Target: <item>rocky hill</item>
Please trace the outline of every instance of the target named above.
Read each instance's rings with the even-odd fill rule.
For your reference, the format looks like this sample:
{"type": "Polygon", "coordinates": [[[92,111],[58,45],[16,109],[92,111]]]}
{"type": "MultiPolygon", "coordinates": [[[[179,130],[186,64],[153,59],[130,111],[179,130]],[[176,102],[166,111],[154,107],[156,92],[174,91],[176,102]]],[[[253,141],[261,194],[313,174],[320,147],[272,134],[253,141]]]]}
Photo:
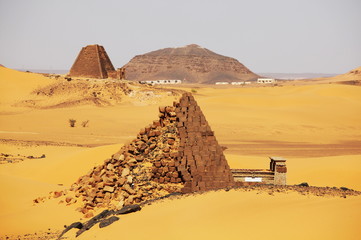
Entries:
{"type": "Polygon", "coordinates": [[[344,74],[338,75],[334,77],[337,78],[338,78],[346,80],[361,80],[361,67],[357,67],[359,68],[356,68],[344,74]]]}
{"type": "Polygon", "coordinates": [[[126,69],[126,77],[130,80],[164,80],[177,79],[181,80],[185,83],[206,83],[211,84],[220,81],[247,81],[257,79],[259,76],[255,74],[237,60],[236,59],[220,55],[209,50],[201,47],[195,44],[191,44],[184,47],[174,48],[166,48],[136,56],[124,66],[126,69]]]}
{"type": "Polygon", "coordinates": [[[304,80],[307,82],[318,83],[332,83],[345,84],[350,85],[361,86],[361,67],[358,67],[346,73],[338,75],[332,77],[322,78],[318,78],[304,80]]]}

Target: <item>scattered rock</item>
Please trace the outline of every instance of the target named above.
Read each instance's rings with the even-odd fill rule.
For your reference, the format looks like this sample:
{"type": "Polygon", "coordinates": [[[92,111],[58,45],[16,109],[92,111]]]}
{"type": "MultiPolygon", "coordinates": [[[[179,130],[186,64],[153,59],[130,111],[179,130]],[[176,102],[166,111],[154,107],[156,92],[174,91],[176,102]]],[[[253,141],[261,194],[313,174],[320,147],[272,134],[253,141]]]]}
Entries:
{"type": "Polygon", "coordinates": [[[131,213],[136,212],[141,210],[141,209],[140,205],[136,205],[138,204],[134,205],[130,205],[126,206],[121,209],[117,211],[115,211],[115,214],[118,215],[122,215],[131,213]]]}
{"type": "Polygon", "coordinates": [[[114,187],[108,186],[106,186],[102,189],[106,192],[112,192],[110,193],[114,192],[114,187]]]}
{"type": "Polygon", "coordinates": [[[84,216],[84,218],[90,218],[94,216],[93,212],[87,212],[84,216]]]}
{"type": "Polygon", "coordinates": [[[79,229],[83,228],[83,224],[80,222],[75,222],[70,225],[68,226],[65,226],[65,228],[62,233],[61,233],[57,239],[61,239],[61,238],[65,233],[74,228],[79,229]]]}
{"type": "Polygon", "coordinates": [[[125,168],[122,170],[121,177],[125,177],[129,175],[130,171],[128,168],[125,168]]]}
{"type": "Polygon", "coordinates": [[[54,194],[54,198],[58,198],[62,196],[63,195],[63,191],[55,191],[54,194]]]}
{"type": "Polygon", "coordinates": [[[297,186],[308,187],[309,187],[309,184],[306,182],[304,182],[300,184],[297,186]]]}
{"type": "Polygon", "coordinates": [[[14,163],[18,163],[24,161],[24,160],[33,159],[39,159],[47,157],[43,154],[39,157],[33,156],[31,155],[27,156],[18,154],[16,155],[1,153],[0,154],[0,164],[14,163]]]}
{"type": "Polygon", "coordinates": [[[103,220],[99,223],[99,227],[102,228],[110,225],[114,222],[119,220],[119,217],[114,216],[110,216],[112,217],[103,220]]]}
{"type": "Polygon", "coordinates": [[[113,214],[113,211],[109,210],[104,210],[104,211],[94,217],[85,223],[84,222],[83,226],[76,234],[77,237],[83,233],[84,232],[88,230],[103,219],[108,217],[109,216],[113,214]]]}

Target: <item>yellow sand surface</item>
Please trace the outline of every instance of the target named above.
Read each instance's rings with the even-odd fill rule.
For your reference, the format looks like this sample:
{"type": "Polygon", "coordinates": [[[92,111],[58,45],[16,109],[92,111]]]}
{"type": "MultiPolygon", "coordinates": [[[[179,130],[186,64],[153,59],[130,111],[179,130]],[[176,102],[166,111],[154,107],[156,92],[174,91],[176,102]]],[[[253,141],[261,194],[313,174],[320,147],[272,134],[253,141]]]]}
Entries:
{"type": "Polygon", "coordinates": [[[251,192],[241,192],[232,190],[228,192],[220,191],[207,193],[202,195],[192,196],[176,200],[162,202],[146,207],[140,212],[125,216],[120,216],[120,220],[107,227],[102,229],[95,227],[77,238],[71,234],[66,235],[71,239],[99,239],[105,240],[116,239],[217,239],[348,239],[359,239],[361,232],[359,225],[361,218],[361,197],[346,199],[303,196],[296,193],[268,195],[263,193],[251,192]]]}
{"type": "Polygon", "coordinates": [[[15,101],[23,100],[27,96],[34,90],[37,88],[54,82],[54,80],[47,78],[40,74],[23,72],[18,71],[4,67],[0,67],[0,85],[1,87],[0,102],[3,108],[5,104],[13,103],[15,101]]]}
{"type": "MultiPolygon", "coordinates": [[[[33,200],[38,197],[48,197],[50,192],[63,190],[67,188],[81,176],[85,175],[93,166],[101,164],[114,153],[120,149],[121,145],[111,145],[88,149],[63,147],[37,147],[35,152],[31,152],[31,149],[27,148],[20,149],[22,154],[31,153],[44,152],[49,156],[42,159],[25,160],[24,162],[13,164],[4,164],[0,165],[0,192],[4,193],[0,199],[0,234],[23,234],[55,228],[60,230],[63,225],[79,219],[82,215],[75,211],[76,206],[67,207],[63,204],[58,204],[59,200],[53,199],[37,205],[33,205],[33,200]]],[[[0,145],[2,149],[6,149],[10,150],[8,146],[0,145]]]]}
{"type": "MultiPolygon", "coordinates": [[[[287,157],[288,153],[284,154],[285,147],[278,148],[276,143],[293,144],[320,144],[320,149],[326,144],[342,144],[346,149],[358,142],[360,146],[361,131],[361,87],[333,84],[318,85],[252,88],[217,89],[209,88],[197,89],[196,99],[221,144],[227,146],[229,150],[241,154],[248,154],[244,151],[249,147],[260,150],[275,146],[275,151],[269,150],[262,154],[283,155],[287,157]]],[[[133,138],[140,129],[158,118],[157,105],[135,106],[131,104],[125,104],[112,107],[101,108],[93,106],[26,111],[18,113],[1,114],[0,119],[0,138],[13,138],[25,140],[42,140],[69,142],[87,144],[104,144],[123,143],[133,138]],[[70,128],[68,122],[70,118],[77,119],[77,128],[70,128]],[[89,127],[81,128],[80,123],[89,119],[89,127]]],[[[161,102],[161,104],[172,104],[172,102],[161,102]]],[[[290,154],[293,158],[296,154],[290,154]]]]}
{"type": "Polygon", "coordinates": [[[196,98],[219,140],[224,143],[228,142],[259,141],[279,141],[325,143],[336,142],[361,139],[361,125],[357,123],[361,122],[361,88],[352,86],[340,85],[327,85],[297,86],[251,88],[239,88],[219,90],[217,94],[212,93],[213,89],[202,89],[198,92],[201,96],[196,98]]]}
{"type": "MultiPolygon", "coordinates": [[[[87,105],[75,107],[44,109],[21,108],[15,107],[17,102],[28,99],[34,89],[51,84],[55,81],[41,75],[0,68],[0,141],[0,153],[40,156],[45,153],[46,158],[25,160],[24,162],[0,165],[0,236],[7,234],[23,234],[50,229],[61,230],[64,224],[69,224],[80,219],[81,215],[75,211],[76,205],[66,206],[55,199],[34,206],[32,201],[37,197],[46,196],[52,191],[65,189],[94,166],[100,164],[118,150],[121,145],[134,138],[139,130],[158,118],[158,105],[172,105],[171,98],[160,99],[157,104],[137,104],[127,103],[106,107],[87,105]],[[77,119],[76,128],[69,128],[69,118],[77,119]],[[89,127],[82,128],[79,123],[89,119],[89,127]]],[[[313,186],[347,187],[361,191],[361,87],[335,84],[300,85],[280,87],[243,87],[229,88],[197,87],[194,95],[220,144],[227,147],[226,156],[232,168],[268,168],[268,156],[282,156],[288,159],[288,184],[307,182],[313,186]]],[[[81,239],[249,239],[360,239],[361,197],[340,198],[305,196],[294,193],[270,195],[256,192],[242,192],[233,190],[228,192],[221,191],[153,204],[136,213],[121,217],[120,221],[102,230],[96,226],[91,231],[84,233],[81,239]]]]}

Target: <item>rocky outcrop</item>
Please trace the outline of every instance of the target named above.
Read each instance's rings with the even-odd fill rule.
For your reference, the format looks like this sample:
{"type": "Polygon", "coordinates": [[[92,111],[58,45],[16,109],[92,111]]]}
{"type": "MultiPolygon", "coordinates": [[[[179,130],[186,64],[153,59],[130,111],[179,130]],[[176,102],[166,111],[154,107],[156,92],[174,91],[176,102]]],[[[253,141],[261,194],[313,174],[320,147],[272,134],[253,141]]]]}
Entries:
{"type": "Polygon", "coordinates": [[[186,83],[214,83],[218,81],[226,81],[230,82],[235,81],[243,81],[256,80],[259,76],[255,74],[237,60],[236,59],[220,55],[198,45],[192,44],[184,47],[176,48],[167,48],[136,56],[128,63],[124,67],[127,73],[127,79],[140,81],[143,80],[160,80],[179,79],[186,83]]]}

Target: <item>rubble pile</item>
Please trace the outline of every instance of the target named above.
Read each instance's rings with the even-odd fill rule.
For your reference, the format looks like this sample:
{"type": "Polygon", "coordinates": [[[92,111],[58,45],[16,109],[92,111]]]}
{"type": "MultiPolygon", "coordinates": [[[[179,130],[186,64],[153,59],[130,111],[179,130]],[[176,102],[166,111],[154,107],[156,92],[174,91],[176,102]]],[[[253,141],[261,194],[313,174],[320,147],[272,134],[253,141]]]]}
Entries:
{"type": "MultiPolygon", "coordinates": [[[[124,206],[147,201],[161,197],[171,193],[178,192],[188,193],[234,186],[234,181],[228,164],[223,154],[223,149],[218,143],[195,99],[190,93],[184,93],[179,102],[174,102],[173,106],[159,107],[159,119],[140,131],[136,139],[125,145],[109,159],[105,160],[103,165],[95,167],[86,175],[81,177],[71,186],[70,193],[82,202],[81,212],[86,214],[96,208],[102,208],[119,209],[124,206]]],[[[66,199],[71,198],[70,194],[66,199]]],[[[67,203],[72,203],[71,199],[67,203]]]]}

